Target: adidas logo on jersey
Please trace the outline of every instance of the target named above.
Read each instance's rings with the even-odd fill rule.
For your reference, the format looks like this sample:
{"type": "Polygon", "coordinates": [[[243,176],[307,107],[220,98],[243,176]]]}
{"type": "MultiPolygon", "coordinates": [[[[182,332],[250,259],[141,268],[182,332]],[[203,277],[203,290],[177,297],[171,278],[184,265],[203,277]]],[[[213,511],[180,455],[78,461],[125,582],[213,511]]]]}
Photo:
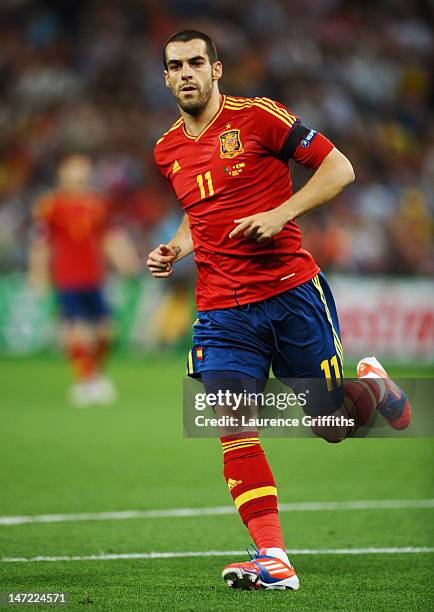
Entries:
{"type": "Polygon", "coordinates": [[[175,160],[172,167],[172,173],[174,174],[180,170],[181,170],[181,166],[178,161],[179,160],[175,160]]]}

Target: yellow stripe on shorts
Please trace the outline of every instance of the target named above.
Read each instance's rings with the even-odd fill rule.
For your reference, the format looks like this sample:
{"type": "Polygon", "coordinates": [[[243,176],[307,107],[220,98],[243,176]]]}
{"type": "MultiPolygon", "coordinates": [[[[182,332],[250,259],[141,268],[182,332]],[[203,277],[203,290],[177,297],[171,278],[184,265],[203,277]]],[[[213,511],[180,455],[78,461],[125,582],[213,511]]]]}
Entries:
{"type": "Polygon", "coordinates": [[[334,327],[333,322],[330,311],[327,304],[326,300],[318,275],[316,275],[312,280],[313,283],[320,295],[321,301],[323,302],[325,309],[327,318],[331,326],[333,335],[335,348],[341,362],[342,372],[343,377],[343,350],[341,342],[339,336],[336,331],[334,327]]]}
{"type": "Polygon", "coordinates": [[[192,350],[190,350],[188,354],[188,361],[187,374],[190,375],[194,373],[193,361],[192,350]]]}

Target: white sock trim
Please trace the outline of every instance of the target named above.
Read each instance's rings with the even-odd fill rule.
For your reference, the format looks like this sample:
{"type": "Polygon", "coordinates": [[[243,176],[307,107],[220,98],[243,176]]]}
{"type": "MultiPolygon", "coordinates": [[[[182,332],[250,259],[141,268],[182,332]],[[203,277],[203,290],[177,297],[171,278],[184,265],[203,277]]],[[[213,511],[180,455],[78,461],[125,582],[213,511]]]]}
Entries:
{"type": "Polygon", "coordinates": [[[266,548],[266,555],[269,556],[277,558],[284,562],[288,566],[292,567],[289,561],[288,557],[286,553],[283,549],[275,547],[271,548],[266,548]]]}

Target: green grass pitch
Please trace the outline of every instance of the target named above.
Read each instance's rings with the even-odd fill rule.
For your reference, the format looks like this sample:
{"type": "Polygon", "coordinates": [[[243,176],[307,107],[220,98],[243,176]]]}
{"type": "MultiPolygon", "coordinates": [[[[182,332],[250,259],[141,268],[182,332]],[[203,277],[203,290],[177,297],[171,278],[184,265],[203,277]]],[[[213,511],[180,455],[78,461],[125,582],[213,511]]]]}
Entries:
{"type": "MultiPolygon", "coordinates": [[[[0,516],[161,509],[231,505],[231,500],[222,477],[221,453],[217,441],[182,438],[182,380],[185,365],[180,357],[159,356],[145,359],[115,357],[109,369],[120,390],[120,401],[111,408],[72,409],[64,399],[69,379],[66,365],[58,358],[0,359],[1,406],[0,485],[0,516]]],[[[242,560],[245,556],[36,562],[0,562],[0,591],[41,592],[68,591],[70,598],[69,610],[305,610],[429,610],[432,606],[433,553],[317,555],[299,554],[291,557],[302,581],[299,592],[237,592],[226,588],[219,574],[226,563],[242,560]]],[[[278,482],[280,502],[335,502],[361,500],[427,499],[434,498],[431,474],[433,442],[427,439],[359,439],[332,446],[316,439],[266,439],[263,443],[278,482]]],[[[130,553],[243,550],[250,540],[236,513],[208,516],[24,524],[0,527],[0,557],[71,556],[130,553]]],[[[291,549],[342,549],[434,546],[432,508],[393,509],[298,511],[280,513],[287,545],[291,549]]],[[[423,368],[412,371],[391,370],[391,375],[432,377],[432,371],[423,368]]]]}

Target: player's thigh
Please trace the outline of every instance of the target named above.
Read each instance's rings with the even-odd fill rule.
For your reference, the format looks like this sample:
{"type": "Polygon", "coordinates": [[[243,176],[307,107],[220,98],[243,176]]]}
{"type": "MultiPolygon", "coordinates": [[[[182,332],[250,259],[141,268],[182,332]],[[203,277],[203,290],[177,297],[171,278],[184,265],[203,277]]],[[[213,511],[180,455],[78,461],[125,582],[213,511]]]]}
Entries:
{"type": "Polygon", "coordinates": [[[283,315],[279,316],[274,324],[278,339],[278,350],[273,357],[273,371],[277,378],[286,381],[291,380],[298,390],[302,385],[308,385],[312,399],[307,410],[314,414],[331,412],[343,404],[343,355],[337,311],[331,290],[323,275],[319,275],[310,281],[282,295],[280,299],[283,315]],[[299,379],[309,379],[309,382],[299,382],[299,379]]]}
{"type": "MultiPolygon", "coordinates": [[[[227,370],[211,370],[202,372],[201,379],[207,394],[218,394],[221,392],[220,396],[224,402],[230,403],[231,399],[236,395],[239,401],[259,400],[253,395],[263,393],[268,378],[261,379],[248,375],[242,372],[227,370]]],[[[239,404],[238,400],[235,405],[239,404]]]]}
{"type": "Polygon", "coordinates": [[[198,312],[198,318],[193,326],[193,347],[189,353],[187,365],[187,373],[192,376],[200,376],[206,371],[221,372],[229,371],[236,372],[261,380],[268,378],[272,352],[272,348],[268,342],[258,334],[247,312],[235,308],[198,312]]]}
{"type": "Polygon", "coordinates": [[[254,377],[238,371],[224,370],[208,370],[201,373],[201,380],[205,388],[206,395],[213,397],[213,410],[216,416],[222,421],[219,427],[221,435],[239,434],[258,430],[255,423],[262,405],[262,396],[267,380],[254,377]]]}
{"type": "Polygon", "coordinates": [[[295,377],[313,377],[324,376],[330,372],[332,376],[342,377],[343,371],[343,355],[337,311],[331,291],[323,275],[317,275],[314,279],[276,297],[273,303],[273,312],[270,313],[277,338],[277,349],[274,353],[272,365],[275,375],[280,378],[295,377]]]}

